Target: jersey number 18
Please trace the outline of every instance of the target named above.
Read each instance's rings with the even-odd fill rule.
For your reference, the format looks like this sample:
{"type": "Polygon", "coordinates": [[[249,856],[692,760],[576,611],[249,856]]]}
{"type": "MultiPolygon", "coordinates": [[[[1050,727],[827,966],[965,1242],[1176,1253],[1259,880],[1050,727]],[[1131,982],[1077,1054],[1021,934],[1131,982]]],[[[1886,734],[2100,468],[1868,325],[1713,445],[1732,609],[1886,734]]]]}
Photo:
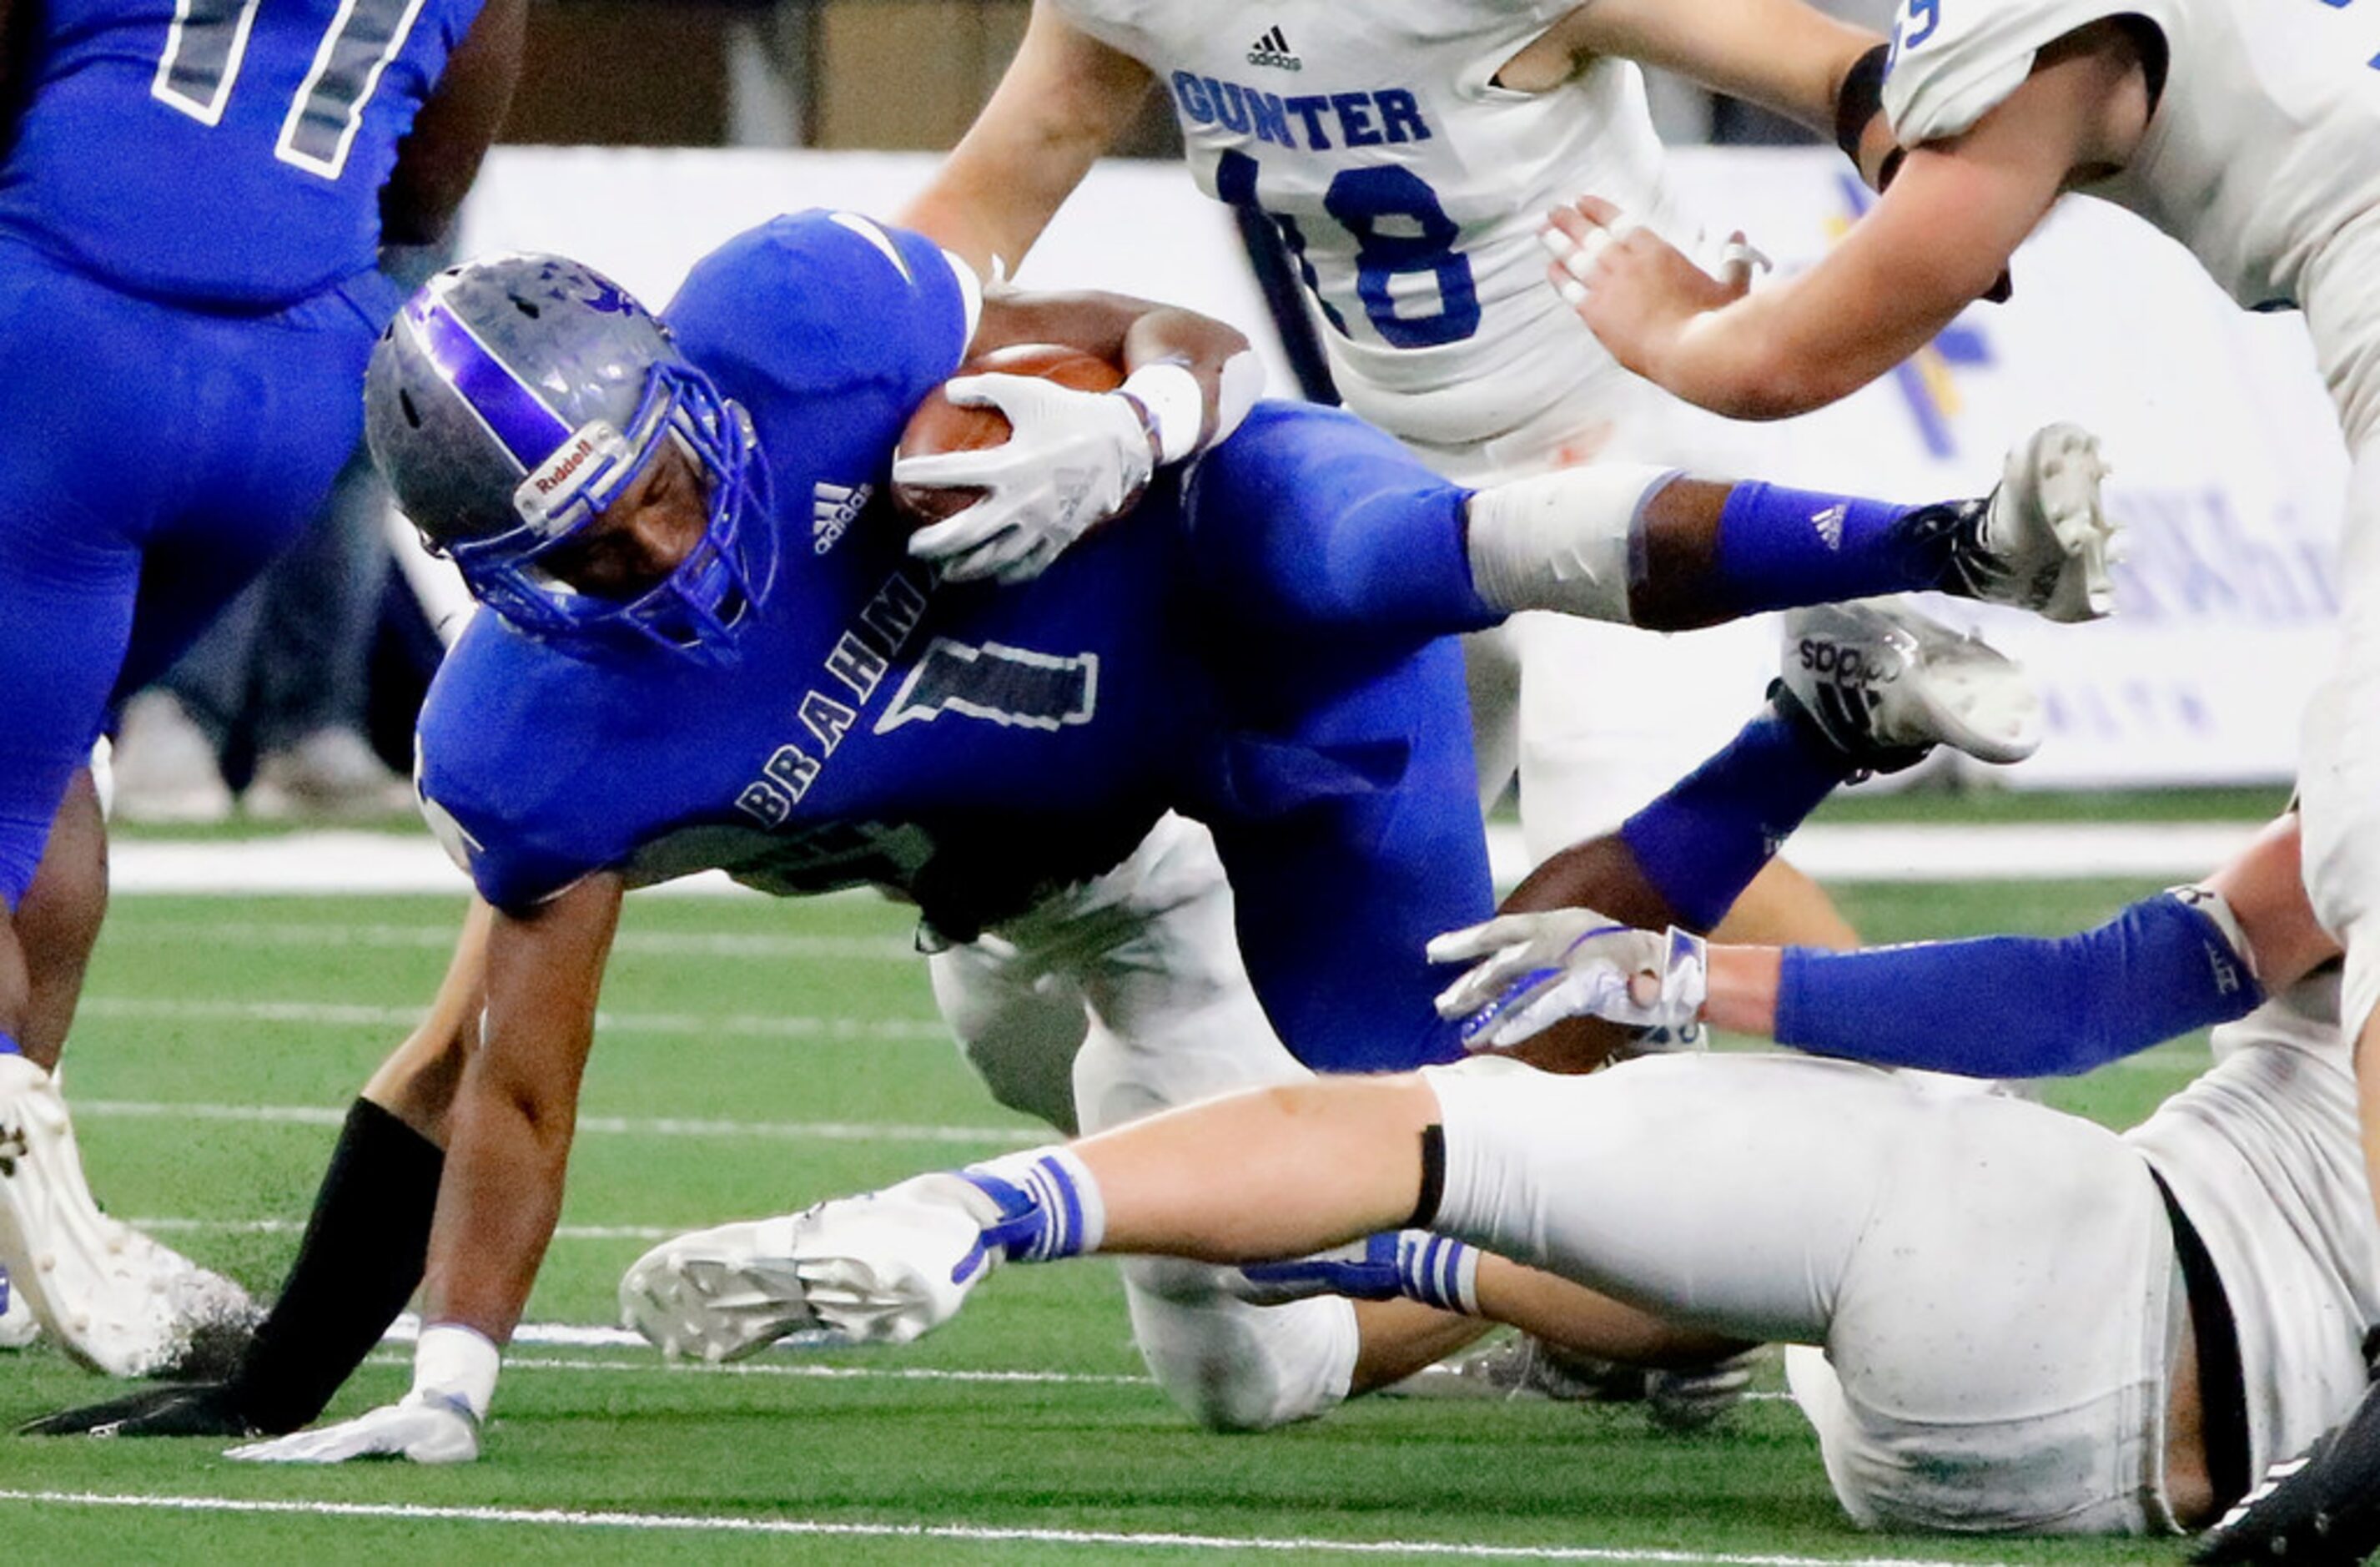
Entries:
{"type": "MultiPolygon", "coordinates": [[[[1429,347],[1467,339],[1477,331],[1481,316],[1469,260],[1453,247],[1460,231],[1427,184],[1409,170],[1391,164],[1344,169],[1333,177],[1324,195],[1324,210],[1356,239],[1357,294],[1367,320],[1383,339],[1398,349],[1429,347]],[[1394,277],[1428,273],[1435,283],[1439,309],[1422,317],[1400,315],[1391,287],[1394,277]],[[1384,219],[1409,232],[1393,232],[1384,219]]],[[[1351,335],[1345,318],[1319,291],[1302,232],[1293,217],[1264,212],[1257,191],[1258,164],[1246,153],[1228,149],[1220,154],[1216,174],[1218,196],[1228,204],[1269,216],[1277,227],[1325,318],[1342,337],[1351,335]]]]}

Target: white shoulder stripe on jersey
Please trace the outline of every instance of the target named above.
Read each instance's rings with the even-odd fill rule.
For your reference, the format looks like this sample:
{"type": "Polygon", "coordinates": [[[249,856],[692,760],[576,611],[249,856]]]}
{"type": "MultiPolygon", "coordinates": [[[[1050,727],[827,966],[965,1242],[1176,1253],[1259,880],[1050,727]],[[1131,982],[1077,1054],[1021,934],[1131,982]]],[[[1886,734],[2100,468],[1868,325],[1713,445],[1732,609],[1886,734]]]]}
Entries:
{"type": "Polygon", "coordinates": [[[961,257],[946,249],[940,252],[950,266],[962,296],[965,329],[962,341],[969,346],[973,343],[982,311],[983,300],[982,284],[970,265],[961,257]]]}
{"type": "Polygon", "coordinates": [[[915,286],[916,279],[907,263],[890,237],[873,221],[854,213],[838,211],[831,214],[831,221],[865,239],[883,255],[900,273],[904,279],[915,286]]]}

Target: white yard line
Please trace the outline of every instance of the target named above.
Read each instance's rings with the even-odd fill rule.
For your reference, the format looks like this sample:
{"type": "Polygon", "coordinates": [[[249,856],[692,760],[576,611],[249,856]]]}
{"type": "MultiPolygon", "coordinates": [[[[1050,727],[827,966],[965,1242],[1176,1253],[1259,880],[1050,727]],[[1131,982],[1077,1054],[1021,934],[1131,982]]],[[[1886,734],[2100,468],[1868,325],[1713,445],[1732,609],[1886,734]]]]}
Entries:
{"type": "MultiPolygon", "coordinates": [[[[646,1342],[625,1330],[530,1323],[516,1331],[514,1343],[563,1348],[625,1349],[640,1352],[636,1359],[599,1359],[537,1354],[512,1355],[505,1364],[508,1371],[662,1375],[713,1375],[841,1381],[880,1380],[924,1383],[1155,1387],[1147,1376],[1063,1372],[825,1365],[789,1356],[759,1358],[722,1365],[659,1359],[646,1342]]],[[[1409,1392],[1391,1388],[1372,1395],[1386,1398],[1504,1400],[1508,1393],[1462,1393],[1433,1389],[1409,1392]]],[[[418,1338],[419,1319],[409,1315],[395,1323],[382,1342],[402,1345],[418,1338]]],[[[1785,1391],[1760,1390],[1741,1394],[1747,1403],[1777,1403],[1791,1399],[1785,1391]]],[[[371,1355],[368,1364],[410,1367],[412,1357],[392,1352],[371,1355]]],[[[849,1347],[821,1341],[808,1345],[794,1344],[794,1351],[849,1347]]]]}
{"type": "MultiPolygon", "coordinates": [[[[2058,823],[1816,825],[1794,834],[1788,853],[1797,865],[1820,880],[1892,881],[2034,879],[2118,876],[2181,880],[2204,874],[2246,843],[2257,825],[2229,822],[2061,822],[2058,823]]],[[[299,833],[270,838],[188,841],[125,838],[111,847],[111,890],[118,894],[461,893],[464,879],[426,835],[345,832],[299,833]]],[[[1527,869],[1517,828],[1500,823],[1489,829],[1490,858],[1500,884],[1510,885],[1527,869]]],[[[711,873],[668,884],[662,891],[701,896],[738,892],[723,876],[711,873]]]]}
{"type": "Polygon", "coordinates": [[[973,1543],[1184,1549],[1187,1550],[1664,1564],[1707,1564],[1711,1567],[1975,1567],[1919,1558],[1826,1558],[1771,1553],[1742,1553],[1576,1546],[1508,1546],[1405,1539],[1340,1540],[1325,1537],[1195,1535],[1178,1532],[1037,1528],[961,1524],[858,1523],[813,1519],[593,1511],[147,1495],[0,1488],[0,1503],[172,1512],[361,1519],[506,1525],[537,1528],[860,1539],[910,1539],[973,1543]]]}
{"type": "MultiPolygon", "coordinates": [[[[937,1019],[723,1014],[643,1014],[601,1010],[596,1017],[599,1032],[710,1038],[730,1036],[839,1043],[930,1043],[949,1047],[952,1039],[946,1026],[937,1019]]],[[[81,1015],[132,1021],[204,1020],[305,1026],[411,1029],[422,1017],[419,1008],[286,1000],[222,1001],[99,995],[86,995],[79,1004],[81,1015]]]]}
{"type": "MultiPolygon", "coordinates": [[[[742,1137],[770,1140],[976,1145],[1023,1147],[1049,1140],[1053,1134],[1026,1126],[979,1126],[848,1122],[779,1122],[675,1117],[629,1117],[581,1114],[575,1123],[579,1133],[669,1137],[742,1137]]],[[[72,1102],[76,1114],[86,1119],[109,1117],[336,1126],[345,1123],[346,1108],[76,1099],[72,1102]]]]}
{"type": "MultiPolygon", "coordinates": [[[[506,1370],[657,1375],[699,1375],[832,1381],[891,1381],[929,1384],[1126,1387],[1155,1387],[1147,1376],[1050,1371],[824,1365],[795,1357],[803,1349],[849,1347],[820,1340],[809,1344],[793,1343],[791,1354],[775,1354],[722,1365],[663,1360],[644,1339],[625,1329],[553,1324],[525,1324],[516,1330],[512,1343],[534,1348],[592,1351],[620,1349],[637,1352],[635,1359],[594,1359],[582,1356],[515,1353],[506,1360],[506,1370]]],[[[416,1342],[419,1319],[409,1313],[392,1327],[382,1342],[399,1346],[416,1342]]],[[[392,1352],[371,1355],[369,1364],[410,1367],[411,1356],[392,1352]]]]}
{"type": "MultiPolygon", "coordinates": [[[[140,917],[136,915],[110,924],[109,938],[114,945],[204,943],[211,946],[294,947],[312,951],[356,949],[449,951],[456,943],[456,921],[412,925],[382,923],[232,921],[140,917]]],[[[912,940],[795,933],[647,931],[623,930],[612,942],[614,954],[766,961],[878,962],[913,966],[921,960],[912,940]]]]}

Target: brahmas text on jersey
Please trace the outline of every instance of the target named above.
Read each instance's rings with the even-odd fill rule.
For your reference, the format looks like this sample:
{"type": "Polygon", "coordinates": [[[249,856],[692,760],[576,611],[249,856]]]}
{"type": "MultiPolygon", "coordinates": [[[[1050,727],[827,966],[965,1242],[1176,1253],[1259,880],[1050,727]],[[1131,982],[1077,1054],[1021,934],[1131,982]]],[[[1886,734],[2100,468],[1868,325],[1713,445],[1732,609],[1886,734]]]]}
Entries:
{"type": "Polygon", "coordinates": [[[1397,0],[1356,7],[1317,0],[1194,6],[1176,0],[1058,0],[1068,21],[1151,68],[1170,96],[1196,179],[1208,195],[1274,220],[1327,326],[1323,334],[1347,406],[1397,435],[1442,445],[1499,436],[1611,367],[1609,358],[1547,285],[1536,231],[1549,207],[1592,189],[1665,230],[1677,226],[1660,183],[1660,153],[1633,64],[1604,59],[1551,91],[1524,94],[1497,85],[1498,69],[1575,5],[1573,0],[1397,0]]]}
{"type": "Polygon", "coordinates": [[[0,224],[108,283],[157,298],[261,307],[289,302],[376,264],[380,195],[402,140],[479,11],[481,0],[44,0],[39,49],[30,63],[29,101],[0,176],[0,224]]]}

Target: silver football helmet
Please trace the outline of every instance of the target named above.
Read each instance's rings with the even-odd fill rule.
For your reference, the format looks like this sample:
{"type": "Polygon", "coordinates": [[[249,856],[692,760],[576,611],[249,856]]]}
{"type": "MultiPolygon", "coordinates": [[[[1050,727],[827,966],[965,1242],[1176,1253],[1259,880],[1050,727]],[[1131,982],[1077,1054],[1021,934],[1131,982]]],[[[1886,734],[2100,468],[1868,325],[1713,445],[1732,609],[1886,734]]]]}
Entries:
{"type": "Polygon", "coordinates": [[[641,641],[714,663],[731,660],[737,628],[772,582],[778,552],[765,512],[766,479],[750,418],[674,348],[664,324],[599,272],[556,256],[507,253],[441,272],[407,302],[374,349],[365,383],[367,441],[375,462],[431,550],[453,559],[475,596],[522,631],[579,653],[641,641]],[[696,461],[709,482],[706,534],[666,579],[625,601],[578,591],[540,567],[540,560],[580,532],[643,470],[668,441],[696,461]]]}

